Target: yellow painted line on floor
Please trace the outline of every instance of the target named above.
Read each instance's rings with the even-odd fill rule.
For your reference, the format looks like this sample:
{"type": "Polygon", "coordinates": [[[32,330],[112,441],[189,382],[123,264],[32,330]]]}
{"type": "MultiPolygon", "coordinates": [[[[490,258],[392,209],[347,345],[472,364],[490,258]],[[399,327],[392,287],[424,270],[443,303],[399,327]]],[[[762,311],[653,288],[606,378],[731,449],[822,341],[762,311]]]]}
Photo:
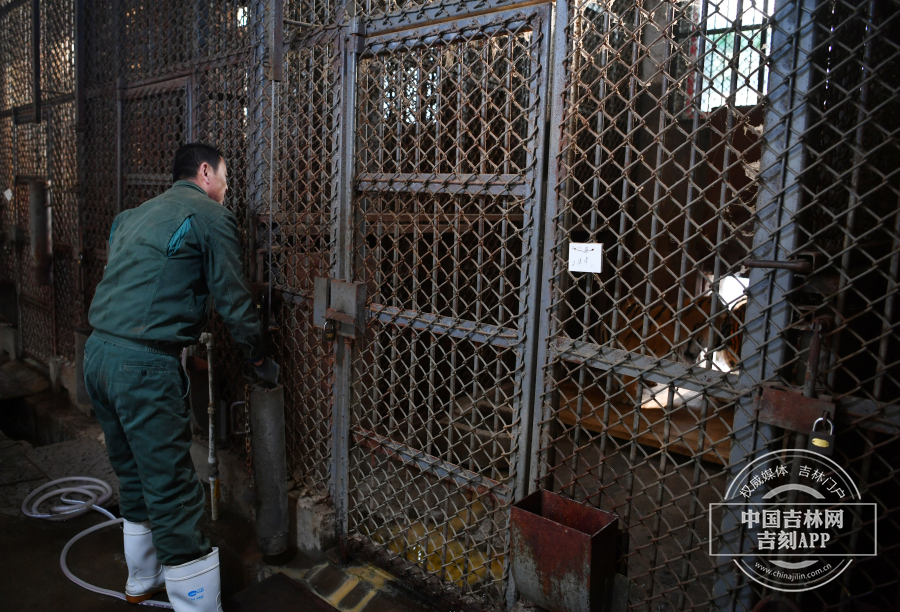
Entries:
{"type": "MultiPolygon", "coordinates": [[[[378,593],[379,588],[383,588],[388,582],[395,580],[394,576],[372,565],[350,567],[344,570],[345,580],[337,590],[328,596],[321,595],[314,588],[309,589],[317,596],[343,612],[362,612],[368,604],[378,593]],[[354,607],[341,606],[340,602],[361,582],[369,587],[368,591],[354,607]]],[[[310,582],[321,570],[330,564],[325,563],[308,569],[277,567],[279,568],[270,567],[271,573],[281,573],[292,579],[312,587],[310,582]]]]}
{"type": "Polygon", "coordinates": [[[362,566],[354,566],[347,569],[347,573],[354,575],[375,589],[384,591],[388,584],[396,580],[394,576],[378,567],[370,564],[362,566]]]}
{"type": "Polygon", "coordinates": [[[338,604],[360,581],[354,577],[348,577],[345,581],[338,589],[325,599],[334,606],[344,610],[338,604]]]}
{"type": "Polygon", "coordinates": [[[377,595],[377,591],[373,590],[369,590],[366,594],[360,601],[357,605],[351,608],[347,608],[341,607],[340,609],[344,612],[361,612],[370,601],[377,595]]]}

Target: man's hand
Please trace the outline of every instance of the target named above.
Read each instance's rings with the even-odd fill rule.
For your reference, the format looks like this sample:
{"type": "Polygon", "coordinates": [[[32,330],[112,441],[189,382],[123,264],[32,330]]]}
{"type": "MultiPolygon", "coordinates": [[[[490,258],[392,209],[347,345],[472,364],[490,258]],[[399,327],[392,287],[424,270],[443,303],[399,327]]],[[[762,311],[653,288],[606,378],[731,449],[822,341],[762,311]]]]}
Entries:
{"type": "Polygon", "coordinates": [[[256,362],[253,362],[253,368],[256,375],[265,386],[270,389],[277,387],[279,379],[280,369],[279,365],[270,358],[266,357],[256,362]]]}

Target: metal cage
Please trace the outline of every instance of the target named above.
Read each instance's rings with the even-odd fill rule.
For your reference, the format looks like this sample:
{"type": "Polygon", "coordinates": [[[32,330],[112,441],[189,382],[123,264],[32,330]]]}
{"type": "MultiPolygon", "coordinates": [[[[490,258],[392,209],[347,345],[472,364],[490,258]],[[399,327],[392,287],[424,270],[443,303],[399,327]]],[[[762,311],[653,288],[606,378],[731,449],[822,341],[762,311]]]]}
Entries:
{"type": "MultiPolygon", "coordinates": [[[[40,362],[75,359],[74,329],[82,326],[105,265],[109,228],[117,212],[139,205],[169,186],[172,152],[185,141],[207,141],[226,152],[231,184],[226,204],[239,218],[244,265],[284,378],[289,471],[297,489],[332,501],[340,539],[412,582],[465,608],[507,608],[517,598],[509,567],[509,505],[541,487],[618,515],[624,531],[619,571],[627,576],[632,610],[752,609],[772,594],[707,554],[711,538],[735,552],[753,546],[734,517],[709,513],[736,474],[763,451],[805,447],[808,431],[760,417],[761,400],[774,389],[794,398],[815,398],[835,406],[835,456],[879,510],[879,556],[855,562],[838,580],[793,598],[800,609],[878,610],[896,607],[899,474],[891,462],[900,432],[899,312],[900,204],[897,91],[900,50],[898,0],[676,0],[413,2],[6,0],[0,3],[0,190],[0,281],[15,284],[16,320],[26,355],[40,362]],[[314,323],[315,278],[357,282],[366,292],[364,332],[329,340],[314,323]],[[32,180],[48,186],[50,282],[36,272],[27,199],[32,180]],[[603,250],[602,270],[572,272],[571,250],[586,244],[603,250]]],[[[210,323],[222,352],[221,398],[234,408],[245,398],[241,359],[220,319],[210,323]]],[[[840,550],[853,551],[872,537],[869,525],[855,525],[840,550]]],[[[244,446],[246,412],[232,412],[229,437],[244,446]]]]}

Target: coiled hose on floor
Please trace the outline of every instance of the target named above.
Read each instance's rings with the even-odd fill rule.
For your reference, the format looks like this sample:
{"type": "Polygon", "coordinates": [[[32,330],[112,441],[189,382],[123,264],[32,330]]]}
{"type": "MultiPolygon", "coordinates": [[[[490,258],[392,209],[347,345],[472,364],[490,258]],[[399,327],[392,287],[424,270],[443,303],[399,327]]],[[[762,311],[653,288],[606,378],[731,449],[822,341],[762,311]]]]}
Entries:
{"type": "MultiPolygon", "coordinates": [[[[101,588],[90,584],[76,577],[67,567],[66,557],[73,544],[85,536],[101,529],[122,523],[124,519],[116,517],[102,506],[112,497],[112,487],[104,481],[88,477],[68,477],[49,482],[31,492],[22,503],[22,511],[26,516],[54,521],[67,520],[86,513],[92,509],[111,519],[80,532],[67,542],[61,553],[60,566],[66,577],[79,586],[96,593],[126,600],[124,593],[101,588]],[[39,509],[42,503],[59,495],[60,504],[52,505],[46,513],[41,513],[39,509]],[[38,496],[43,492],[53,486],[59,487],[38,496]],[[72,499],[73,494],[88,499],[72,499]],[[34,497],[38,497],[30,507],[29,504],[34,497]]],[[[172,609],[172,605],[168,602],[145,600],[140,605],[162,608],[172,609]]]]}

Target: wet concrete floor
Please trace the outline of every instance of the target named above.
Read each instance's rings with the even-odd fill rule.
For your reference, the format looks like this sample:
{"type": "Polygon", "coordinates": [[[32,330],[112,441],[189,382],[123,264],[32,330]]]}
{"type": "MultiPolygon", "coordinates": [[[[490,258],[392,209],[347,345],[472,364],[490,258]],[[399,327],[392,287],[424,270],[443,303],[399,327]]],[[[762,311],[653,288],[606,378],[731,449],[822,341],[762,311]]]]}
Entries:
{"type": "MultiPolygon", "coordinates": [[[[23,516],[20,506],[31,491],[48,482],[66,476],[93,476],[113,485],[113,497],[105,506],[117,516],[117,480],[109,465],[99,426],[93,419],[76,411],[66,400],[43,389],[26,397],[0,398],[0,424],[10,435],[0,431],[0,611],[34,611],[99,612],[142,609],[115,598],[91,592],[67,580],[60,567],[60,555],[67,542],[80,532],[109,519],[94,511],[65,521],[48,521],[23,516]],[[34,424],[34,406],[42,407],[45,418],[53,423],[34,424]],[[45,434],[52,429],[57,432],[38,440],[38,429],[45,434]],[[21,438],[22,430],[37,446],[21,438]]],[[[432,607],[390,575],[366,563],[351,563],[348,567],[327,559],[315,561],[298,555],[283,567],[267,564],[256,544],[253,525],[225,512],[217,522],[208,522],[204,530],[213,545],[219,547],[224,610],[237,609],[229,598],[278,573],[290,579],[297,587],[292,590],[318,599],[330,609],[345,612],[426,612],[432,607]]],[[[105,589],[123,591],[127,574],[120,526],[116,525],[85,536],[72,547],[66,560],[70,571],[83,580],[105,589]]],[[[21,375],[25,370],[2,363],[3,370],[21,375]]],[[[239,610],[256,610],[245,603],[239,610]]],[[[164,593],[154,598],[166,601],[164,593]]],[[[289,609],[305,609],[302,604],[289,609]]]]}

